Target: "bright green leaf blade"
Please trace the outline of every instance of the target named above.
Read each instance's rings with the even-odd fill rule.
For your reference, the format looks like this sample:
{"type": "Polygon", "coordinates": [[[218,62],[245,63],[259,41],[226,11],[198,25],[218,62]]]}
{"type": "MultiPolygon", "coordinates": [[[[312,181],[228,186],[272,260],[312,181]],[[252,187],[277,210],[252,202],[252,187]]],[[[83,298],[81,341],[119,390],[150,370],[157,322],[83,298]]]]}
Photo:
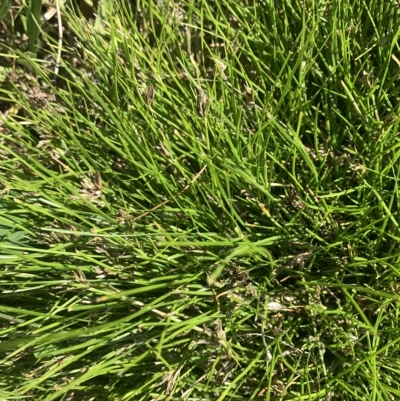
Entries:
{"type": "Polygon", "coordinates": [[[10,0],[0,0],[0,22],[2,21],[6,18],[9,8],[10,4],[10,0]]]}
{"type": "Polygon", "coordinates": [[[39,37],[40,31],[40,21],[42,4],[42,0],[30,0],[30,3],[27,20],[27,27],[28,45],[29,51],[36,55],[37,53],[37,42],[39,37]]]}

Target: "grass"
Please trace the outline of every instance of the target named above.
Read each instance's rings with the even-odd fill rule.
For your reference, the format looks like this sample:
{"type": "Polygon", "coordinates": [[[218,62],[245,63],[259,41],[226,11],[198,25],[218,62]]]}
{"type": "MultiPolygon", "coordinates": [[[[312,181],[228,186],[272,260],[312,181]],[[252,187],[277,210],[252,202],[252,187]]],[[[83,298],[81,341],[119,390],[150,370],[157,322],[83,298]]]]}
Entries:
{"type": "MultiPolygon", "coordinates": [[[[31,72],[1,88],[3,114],[0,135],[1,168],[0,229],[1,285],[0,306],[0,399],[5,400],[290,400],[343,400],[388,401],[400,398],[399,192],[399,14],[395,3],[371,1],[188,1],[101,2],[101,15],[94,21],[83,21],[67,8],[63,9],[64,36],[60,74],[53,77],[58,37],[46,24],[38,58],[24,60],[31,72]]],[[[15,61],[20,53],[9,50],[7,56],[15,61]]]]}

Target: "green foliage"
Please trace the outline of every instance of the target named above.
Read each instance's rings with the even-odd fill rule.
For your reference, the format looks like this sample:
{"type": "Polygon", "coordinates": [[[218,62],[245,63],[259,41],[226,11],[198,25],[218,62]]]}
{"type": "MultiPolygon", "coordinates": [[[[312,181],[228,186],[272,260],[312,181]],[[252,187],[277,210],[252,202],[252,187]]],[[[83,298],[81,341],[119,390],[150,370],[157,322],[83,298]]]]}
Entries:
{"type": "Polygon", "coordinates": [[[37,51],[37,43],[40,33],[40,21],[42,5],[42,0],[29,0],[29,7],[27,17],[27,25],[28,47],[30,52],[36,55],[37,51]]]}
{"type": "Polygon", "coordinates": [[[399,209],[399,75],[394,56],[398,56],[399,16],[393,3],[354,1],[150,1],[102,3],[101,16],[92,26],[65,12],[65,29],[60,74],[55,84],[47,65],[27,58],[42,85],[13,94],[23,114],[3,116],[0,133],[1,171],[1,258],[5,258],[0,280],[0,364],[5,373],[0,376],[0,398],[49,400],[332,400],[393,400],[400,396],[399,209]]]}
{"type": "Polygon", "coordinates": [[[0,22],[4,20],[6,18],[10,5],[10,0],[0,0],[0,22]]]}

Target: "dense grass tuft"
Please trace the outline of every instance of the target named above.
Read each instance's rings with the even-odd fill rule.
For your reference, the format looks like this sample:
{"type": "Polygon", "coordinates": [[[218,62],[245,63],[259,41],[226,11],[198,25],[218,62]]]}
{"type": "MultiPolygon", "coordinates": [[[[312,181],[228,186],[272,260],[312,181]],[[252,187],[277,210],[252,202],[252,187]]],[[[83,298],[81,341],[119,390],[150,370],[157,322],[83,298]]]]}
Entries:
{"type": "Polygon", "coordinates": [[[64,38],[60,72],[56,80],[53,74],[58,38],[46,28],[38,60],[24,60],[32,69],[30,83],[2,85],[1,100],[7,107],[0,128],[1,167],[0,230],[1,286],[0,305],[0,399],[69,400],[345,400],[386,401],[400,399],[399,194],[399,13],[394,2],[362,1],[194,1],[100,2],[101,12],[95,21],[83,21],[67,8],[63,9],[64,38]]]}

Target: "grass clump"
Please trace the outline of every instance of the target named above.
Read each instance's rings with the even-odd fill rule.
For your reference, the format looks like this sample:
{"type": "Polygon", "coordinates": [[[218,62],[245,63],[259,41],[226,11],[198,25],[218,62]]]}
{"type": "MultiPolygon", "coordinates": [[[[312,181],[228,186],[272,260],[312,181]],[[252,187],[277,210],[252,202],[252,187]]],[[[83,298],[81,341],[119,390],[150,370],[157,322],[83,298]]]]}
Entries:
{"type": "Polygon", "coordinates": [[[197,1],[184,2],[100,2],[101,12],[94,23],[83,21],[67,8],[63,9],[64,38],[59,76],[52,75],[58,40],[45,30],[39,60],[28,60],[32,75],[2,91],[3,112],[0,149],[2,155],[0,215],[2,274],[0,303],[1,399],[55,400],[394,400],[400,396],[399,264],[399,154],[398,123],[399,81],[398,10],[393,3],[353,1],[315,2],[285,1],[197,1]]]}

